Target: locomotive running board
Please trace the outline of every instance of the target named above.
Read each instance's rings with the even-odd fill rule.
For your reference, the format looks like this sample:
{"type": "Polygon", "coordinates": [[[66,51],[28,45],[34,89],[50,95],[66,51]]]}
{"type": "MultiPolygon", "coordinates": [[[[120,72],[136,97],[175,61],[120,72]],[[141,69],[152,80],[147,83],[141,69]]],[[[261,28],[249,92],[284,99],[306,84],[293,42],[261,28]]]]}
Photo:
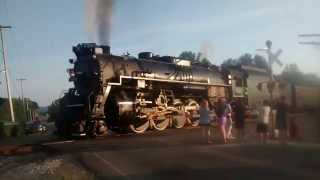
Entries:
{"type": "MultiPolygon", "coordinates": [[[[137,101],[121,101],[117,103],[119,104],[117,105],[132,105],[139,104],[139,102],[137,101]]],[[[151,104],[152,104],[152,101],[145,101],[142,103],[151,104]]]]}
{"type": "Polygon", "coordinates": [[[82,137],[86,136],[86,133],[72,133],[71,136],[76,137],[82,137]]]}
{"type": "Polygon", "coordinates": [[[177,83],[184,84],[201,85],[214,86],[218,86],[229,87],[232,85],[218,84],[212,84],[208,83],[194,82],[183,81],[171,80],[156,79],[152,78],[138,77],[124,76],[120,76],[120,81],[118,82],[109,82],[108,85],[121,86],[122,84],[122,79],[126,79],[143,80],[155,81],[162,82],[177,83]]]}
{"type": "Polygon", "coordinates": [[[73,104],[65,106],[69,108],[76,107],[83,107],[85,105],[83,104],[73,104]]]}

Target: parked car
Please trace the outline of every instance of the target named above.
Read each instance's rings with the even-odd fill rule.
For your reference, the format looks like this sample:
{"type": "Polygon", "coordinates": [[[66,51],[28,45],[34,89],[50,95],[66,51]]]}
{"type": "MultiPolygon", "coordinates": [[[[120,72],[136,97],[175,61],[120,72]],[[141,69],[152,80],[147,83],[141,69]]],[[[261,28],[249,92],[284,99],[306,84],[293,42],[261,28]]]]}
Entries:
{"type": "Polygon", "coordinates": [[[47,131],[47,127],[43,124],[39,122],[29,122],[31,123],[27,123],[25,126],[25,134],[29,135],[27,134],[40,133],[38,132],[42,133],[45,133],[47,131]]]}

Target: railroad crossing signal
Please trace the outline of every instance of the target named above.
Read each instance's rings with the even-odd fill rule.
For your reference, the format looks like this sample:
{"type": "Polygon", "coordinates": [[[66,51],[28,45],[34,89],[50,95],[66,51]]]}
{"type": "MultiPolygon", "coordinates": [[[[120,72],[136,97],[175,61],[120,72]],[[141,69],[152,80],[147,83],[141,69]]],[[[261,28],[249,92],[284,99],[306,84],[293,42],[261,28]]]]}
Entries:
{"type": "Polygon", "coordinates": [[[273,41],[267,40],[266,43],[267,48],[259,49],[256,50],[259,51],[265,51],[267,53],[268,57],[269,70],[270,72],[269,71],[270,77],[270,81],[273,81],[274,78],[273,77],[272,65],[275,63],[276,63],[280,66],[284,65],[283,64],[279,59],[279,57],[282,53],[283,52],[280,48],[276,53],[271,52],[272,42],[273,41]]]}
{"type": "Polygon", "coordinates": [[[280,48],[276,53],[272,53],[270,50],[270,56],[269,54],[270,58],[271,64],[276,63],[280,66],[284,65],[283,64],[279,59],[280,54],[281,56],[282,51],[280,48]]]}

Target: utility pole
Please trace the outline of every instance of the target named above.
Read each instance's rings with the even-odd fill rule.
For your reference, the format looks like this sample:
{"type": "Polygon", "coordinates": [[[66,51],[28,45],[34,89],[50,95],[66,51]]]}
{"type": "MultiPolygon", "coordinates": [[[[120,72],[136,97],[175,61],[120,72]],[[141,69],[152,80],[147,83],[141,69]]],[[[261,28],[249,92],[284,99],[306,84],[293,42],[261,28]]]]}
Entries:
{"type": "MultiPolygon", "coordinates": [[[[273,91],[275,87],[276,83],[275,79],[274,81],[273,68],[273,64],[276,63],[280,66],[282,66],[283,65],[281,61],[278,58],[282,52],[282,51],[280,48],[276,53],[272,53],[271,49],[272,47],[272,41],[268,40],[266,42],[266,48],[261,49],[257,49],[257,51],[265,51],[267,54],[268,59],[269,75],[269,81],[265,83],[267,83],[267,88],[269,92],[270,96],[270,103],[273,104],[274,104],[273,99],[274,99],[273,95],[273,91]]],[[[275,118],[274,113],[272,113],[271,120],[271,130],[272,128],[271,136],[273,136],[274,137],[276,133],[275,132],[275,118]]]]}
{"type": "Polygon", "coordinates": [[[12,122],[15,122],[15,120],[13,106],[11,95],[10,82],[8,75],[8,71],[6,61],[6,55],[4,43],[3,34],[3,30],[5,29],[9,29],[12,27],[10,26],[4,26],[0,25],[0,29],[1,43],[2,49],[3,63],[5,76],[7,91],[8,98],[10,107],[11,119],[12,122]]]}
{"type": "Polygon", "coordinates": [[[278,58],[282,52],[282,51],[280,48],[276,53],[272,53],[271,49],[272,47],[272,41],[268,40],[266,42],[266,48],[261,49],[257,49],[257,51],[265,51],[267,54],[268,59],[269,75],[269,82],[267,82],[267,87],[270,94],[270,101],[273,102],[273,90],[275,86],[275,84],[273,72],[273,64],[276,63],[280,66],[282,66],[283,65],[281,61],[278,58]]]}
{"type": "Polygon", "coordinates": [[[21,95],[23,107],[24,114],[25,114],[27,118],[28,120],[28,114],[27,114],[25,101],[23,87],[23,81],[24,81],[28,80],[24,78],[20,78],[16,80],[19,81],[21,91],[21,95]]]}
{"type": "Polygon", "coordinates": [[[32,111],[29,106],[29,103],[30,99],[28,98],[26,98],[26,104],[27,118],[28,121],[32,121],[33,120],[32,115],[32,111]]]}

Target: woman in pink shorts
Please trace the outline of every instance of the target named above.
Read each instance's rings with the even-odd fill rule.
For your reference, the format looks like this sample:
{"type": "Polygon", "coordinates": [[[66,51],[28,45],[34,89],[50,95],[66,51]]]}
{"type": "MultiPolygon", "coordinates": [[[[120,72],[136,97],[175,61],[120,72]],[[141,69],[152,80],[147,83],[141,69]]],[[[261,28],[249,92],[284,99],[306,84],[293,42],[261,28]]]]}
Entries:
{"type": "Polygon", "coordinates": [[[217,105],[215,109],[216,114],[220,131],[223,138],[224,143],[227,143],[227,138],[225,126],[226,126],[227,118],[227,105],[224,98],[219,98],[217,105]]]}

